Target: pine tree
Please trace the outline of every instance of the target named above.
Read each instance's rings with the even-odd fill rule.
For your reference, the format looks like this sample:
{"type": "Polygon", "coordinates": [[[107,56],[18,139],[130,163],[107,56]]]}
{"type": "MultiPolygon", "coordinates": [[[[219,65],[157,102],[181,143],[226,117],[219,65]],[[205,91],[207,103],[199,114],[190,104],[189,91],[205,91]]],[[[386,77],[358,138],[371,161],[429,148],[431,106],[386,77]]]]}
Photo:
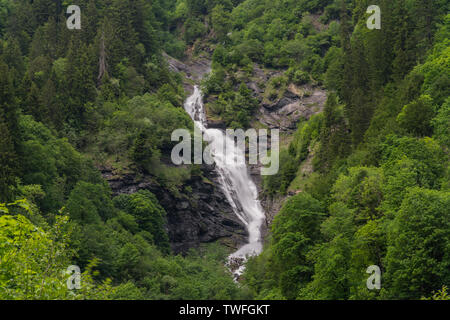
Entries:
{"type": "Polygon", "coordinates": [[[48,21],[49,18],[57,19],[62,9],[62,0],[35,0],[32,2],[33,14],[37,19],[38,24],[41,25],[48,21]]]}
{"type": "Polygon", "coordinates": [[[4,62],[0,60],[0,201],[4,202],[11,200],[13,195],[11,188],[15,183],[15,177],[18,172],[18,164],[16,151],[20,142],[17,115],[17,109],[14,98],[12,82],[8,67],[4,62]]]}
{"type": "Polygon", "coordinates": [[[84,42],[88,44],[92,43],[96,37],[99,23],[99,14],[96,5],[95,0],[89,0],[86,6],[87,7],[83,10],[82,29],[84,42]]]}
{"type": "Polygon", "coordinates": [[[414,43],[414,38],[412,34],[413,24],[406,7],[405,0],[400,0],[395,3],[393,10],[393,15],[396,21],[396,24],[394,28],[394,45],[393,45],[395,57],[393,61],[392,72],[392,78],[396,81],[402,80],[407,73],[409,72],[416,62],[416,46],[414,43]]]}
{"type": "Polygon", "coordinates": [[[12,37],[8,37],[5,43],[2,54],[2,58],[4,62],[8,65],[13,82],[14,87],[18,87],[21,80],[24,75],[25,70],[25,66],[23,56],[20,48],[19,43],[16,38],[12,37]]]}
{"type": "MultiPolygon", "coordinates": [[[[432,0],[415,0],[413,3],[413,14],[415,21],[415,30],[413,36],[417,44],[418,54],[420,56],[424,55],[426,51],[431,47],[435,28],[435,25],[434,25],[438,15],[438,10],[437,10],[440,1],[432,0]]],[[[440,8],[445,7],[443,3],[440,8]]]]}
{"type": "Polygon", "coordinates": [[[366,41],[367,59],[369,68],[369,78],[371,91],[375,91],[378,90],[390,80],[391,71],[393,56],[392,40],[394,37],[393,31],[397,23],[397,19],[393,18],[392,10],[393,2],[389,0],[382,0],[380,3],[380,8],[382,13],[381,20],[382,25],[381,29],[367,30],[365,36],[367,40],[366,41]]]}
{"type": "Polygon", "coordinates": [[[32,81],[31,86],[27,95],[25,102],[25,109],[26,113],[31,114],[37,122],[38,121],[42,121],[46,117],[44,116],[47,112],[43,108],[41,104],[40,95],[41,97],[41,91],[38,87],[34,81],[32,81]]]}
{"type": "Polygon", "coordinates": [[[15,178],[17,171],[16,165],[17,161],[17,156],[14,147],[13,139],[9,130],[7,124],[5,120],[5,114],[2,106],[0,112],[0,202],[6,202],[12,200],[12,192],[11,188],[15,183],[15,178]]]}
{"type": "Polygon", "coordinates": [[[345,72],[350,72],[350,75],[346,76],[349,82],[345,85],[347,90],[345,98],[347,98],[345,111],[348,119],[351,131],[353,146],[355,147],[363,140],[364,134],[368,127],[373,113],[373,108],[371,102],[371,93],[368,75],[369,69],[366,56],[361,32],[355,32],[352,37],[351,46],[351,53],[346,61],[350,65],[345,72]]]}
{"type": "Polygon", "coordinates": [[[109,43],[110,61],[112,66],[116,67],[119,62],[124,58],[128,58],[132,64],[136,63],[135,66],[138,67],[139,57],[138,59],[136,47],[137,41],[137,34],[134,28],[133,29],[134,20],[132,8],[130,0],[114,0],[109,12],[109,19],[111,22],[114,40],[109,43]]]}
{"type": "Polygon", "coordinates": [[[351,88],[352,80],[352,70],[351,47],[350,39],[352,32],[351,23],[349,15],[347,6],[345,0],[341,0],[340,18],[341,24],[340,30],[341,46],[343,50],[344,55],[343,64],[343,73],[342,86],[341,84],[342,91],[339,93],[342,99],[348,106],[349,102],[350,104],[352,87],[351,88]]]}
{"type": "Polygon", "coordinates": [[[42,89],[42,92],[39,98],[39,100],[43,106],[45,106],[47,111],[44,122],[50,126],[60,130],[63,128],[64,116],[63,104],[58,102],[59,96],[55,83],[56,79],[53,73],[42,89]]]}
{"type": "Polygon", "coordinates": [[[68,55],[67,82],[69,92],[68,96],[69,104],[69,118],[80,126],[83,121],[86,103],[94,99],[95,95],[94,71],[92,67],[92,62],[89,57],[89,51],[88,47],[77,40],[75,40],[71,43],[68,55]]]}
{"type": "Polygon", "coordinates": [[[143,44],[148,54],[149,52],[154,53],[158,51],[160,47],[159,41],[157,37],[157,32],[152,24],[153,21],[156,21],[152,8],[149,4],[142,0],[135,0],[131,2],[132,15],[133,17],[132,25],[137,34],[138,39],[139,43],[143,44]]]}
{"type": "Polygon", "coordinates": [[[338,104],[336,93],[330,93],[324,108],[324,125],[321,132],[320,139],[321,143],[318,156],[318,162],[319,160],[321,170],[327,172],[332,166],[335,159],[345,157],[351,149],[351,141],[345,119],[338,104]]]}

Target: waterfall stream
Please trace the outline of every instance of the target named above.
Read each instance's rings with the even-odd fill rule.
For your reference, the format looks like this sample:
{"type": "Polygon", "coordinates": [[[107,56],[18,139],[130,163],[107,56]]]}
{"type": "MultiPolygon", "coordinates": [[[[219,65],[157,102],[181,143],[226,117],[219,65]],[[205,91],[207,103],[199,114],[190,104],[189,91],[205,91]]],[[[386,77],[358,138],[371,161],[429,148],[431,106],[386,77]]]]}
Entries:
{"type": "Polygon", "coordinates": [[[244,160],[243,163],[226,161],[230,157],[239,157],[238,152],[244,152],[238,149],[226,150],[226,153],[222,146],[225,140],[230,138],[222,130],[216,129],[207,129],[206,116],[203,103],[203,98],[201,90],[195,85],[193,94],[187,99],[184,105],[185,110],[193,120],[195,124],[203,133],[205,140],[209,142],[211,153],[216,165],[216,170],[218,173],[220,185],[234,212],[245,225],[249,234],[248,242],[237,251],[230,255],[228,259],[229,264],[238,264],[238,268],[234,268],[233,272],[235,277],[239,277],[244,270],[243,264],[248,256],[257,255],[262,251],[261,226],[265,219],[265,215],[258,199],[258,194],[256,186],[249,174],[244,160]],[[233,151],[236,154],[225,154],[233,151]]]}

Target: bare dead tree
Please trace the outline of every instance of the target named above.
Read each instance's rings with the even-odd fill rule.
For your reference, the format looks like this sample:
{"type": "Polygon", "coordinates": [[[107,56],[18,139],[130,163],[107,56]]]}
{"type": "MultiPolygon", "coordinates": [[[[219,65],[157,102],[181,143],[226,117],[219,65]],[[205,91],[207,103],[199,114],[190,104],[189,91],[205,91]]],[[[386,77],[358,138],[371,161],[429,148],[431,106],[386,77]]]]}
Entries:
{"type": "Polygon", "coordinates": [[[98,85],[99,87],[102,83],[104,77],[107,73],[106,56],[106,52],[104,36],[103,30],[102,32],[100,41],[99,60],[99,71],[97,81],[98,81],[98,85]]]}

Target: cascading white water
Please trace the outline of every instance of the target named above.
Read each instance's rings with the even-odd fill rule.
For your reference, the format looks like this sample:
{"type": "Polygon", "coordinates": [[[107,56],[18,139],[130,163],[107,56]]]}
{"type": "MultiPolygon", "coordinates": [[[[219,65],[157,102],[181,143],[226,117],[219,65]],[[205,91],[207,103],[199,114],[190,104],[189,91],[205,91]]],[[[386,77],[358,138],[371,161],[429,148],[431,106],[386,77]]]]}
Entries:
{"type": "Polygon", "coordinates": [[[236,148],[231,150],[226,150],[226,152],[234,152],[235,154],[225,154],[225,150],[222,146],[226,139],[232,139],[219,129],[208,129],[206,123],[206,118],[201,90],[195,85],[193,94],[187,99],[184,105],[185,110],[193,120],[196,126],[203,132],[205,140],[209,142],[211,154],[216,164],[216,169],[219,175],[219,181],[226,197],[233,209],[235,213],[246,226],[249,236],[248,243],[229,256],[229,261],[236,260],[241,262],[240,267],[233,272],[237,277],[245,270],[241,263],[250,256],[259,254],[262,250],[261,230],[260,229],[265,218],[263,210],[258,199],[258,194],[257,189],[248,172],[245,162],[231,161],[227,161],[227,159],[238,157],[238,153],[243,151],[236,148]]]}

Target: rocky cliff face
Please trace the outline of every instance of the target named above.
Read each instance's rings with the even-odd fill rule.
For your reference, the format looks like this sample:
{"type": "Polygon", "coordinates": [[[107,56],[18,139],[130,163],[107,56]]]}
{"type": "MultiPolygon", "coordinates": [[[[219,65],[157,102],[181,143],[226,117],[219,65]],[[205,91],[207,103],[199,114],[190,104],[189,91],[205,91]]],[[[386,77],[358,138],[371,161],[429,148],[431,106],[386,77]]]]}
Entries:
{"type": "MultiPolygon", "coordinates": [[[[182,191],[176,194],[159,185],[152,176],[132,173],[119,175],[115,175],[111,168],[101,168],[103,176],[109,183],[115,195],[122,194],[129,194],[145,189],[154,193],[167,213],[167,228],[172,249],[176,253],[185,253],[191,248],[196,247],[203,243],[220,241],[234,251],[247,242],[248,235],[244,225],[235,214],[219,186],[216,173],[213,167],[202,165],[203,177],[194,177],[185,183],[182,191]]],[[[284,132],[291,132],[295,130],[298,122],[301,118],[307,119],[315,113],[322,111],[326,98],[326,94],[321,88],[309,86],[298,87],[290,85],[280,97],[273,101],[267,101],[264,97],[265,89],[260,85],[268,82],[272,77],[279,76],[279,72],[265,70],[255,66],[252,78],[259,81],[248,81],[247,86],[253,91],[253,95],[260,101],[260,107],[254,119],[270,129],[277,128],[284,132]]],[[[194,84],[198,84],[204,75],[210,71],[211,62],[205,58],[198,58],[186,63],[165,55],[171,70],[177,72],[185,73],[186,79],[184,86],[187,93],[192,93],[194,84]]],[[[266,212],[267,219],[262,231],[263,235],[267,234],[272,220],[281,207],[284,198],[276,199],[266,199],[261,194],[261,202],[266,212]]],[[[261,192],[262,183],[259,166],[250,166],[251,175],[261,192]]],[[[220,121],[208,120],[208,126],[225,129],[225,124],[220,121]]]]}
{"type": "Polygon", "coordinates": [[[204,166],[202,170],[204,177],[194,177],[185,183],[184,188],[180,193],[176,195],[158,184],[152,176],[135,174],[115,175],[110,168],[101,168],[103,177],[108,181],[115,195],[124,194],[131,194],[143,189],[154,193],[167,213],[167,229],[172,249],[175,253],[185,253],[190,249],[198,246],[202,243],[218,241],[234,250],[246,242],[247,234],[244,224],[237,218],[222,191],[216,182],[217,177],[212,167],[204,166]]]}
{"type": "Polygon", "coordinates": [[[258,111],[255,115],[255,120],[259,122],[268,128],[273,129],[278,129],[282,132],[289,133],[296,130],[298,122],[302,119],[307,120],[313,115],[322,111],[326,100],[326,91],[320,87],[308,84],[307,85],[297,86],[292,83],[286,88],[282,92],[278,92],[278,97],[272,100],[267,99],[265,85],[271,81],[274,77],[278,77],[283,74],[279,71],[267,70],[263,69],[254,64],[252,75],[246,84],[253,92],[254,97],[260,102],[258,111]]]}
{"type": "Polygon", "coordinates": [[[194,84],[199,84],[203,77],[211,71],[211,61],[204,57],[191,58],[187,62],[183,62],[168,55],[164,53],[163,54],[169,66],[169,69],[174,72],[178,72],[184,74],[185,78],[183,83],[185,91],[189,94],[193,93],[194,84]]]}
{"type": "MultiPolygon", "coordinates": [[[[308,84],[298,86],[291,83],[285,88],[277,92],[278,96],[274,99],[268,99],[266,93],[267,89],[267,85],[273,78],[281,76],[283,72],[262,68],[255,63],[251,76],[247,77],[243,77],[248,88],[252,90],[253,97],[259,101],[259,107],[254,116],[253,127],[264,127],[270,129],[279,129],[285,138],[297,130],[298,123],[302,120],[308,120],[315,114],[322,112],[327,98],[325,90],[319,86],[308,84]]],[[[272,222],[275,216],[280,210],[287,196],[282,196],[273,199],[264,196],[262,192],[262,178],[260,174],[261,165],[250,165],[249,168],[251,175],[258,188],[260,196],[260,200],[266,214],[266,222],[262,229],[262,233],[264,237],[268,234],[272,222]]],[[[212,128],[226,129],[226,125],[223,121],[208,119],[208,126],[212,128]]],[[[206,102],[211,102],[217,97],[208,97],[206,102]]],[[[238,90],[237,84],[234,90],[238,90]]],[[[307,160],[311,162],[312,158],[307,160]]]]}
{"type": "MultiPolygon", "coordinates": [[[[155,194],[161,204],[167,213],[167,229],[172,249],[175,253],[186,253],[190,248],[194,248],[203,243],[219,241],[234,251],[239,247],[247,242],[248,235],[245,226],[234,213],[217,181],[217,175],[213,166],[202,165],[202,177],[196,176],[185,182],[182,190],[176,194],[158,184],[153,176],[132,173],[119,175],[115,175],[110,168],[101,168],[103,176],[109,183],[113,191],[114,195],[135,193],[143,188],[155,194]]],[[[192,93],[194,84],[198,84],[205,74],[210,71],[211,61],[205,58],[191,59],[185,63],[164,54],[170,69],[175,72],[183,73],[185,77],[184,88],[188,94],[192,93]]]]}
{"type": "MultiPolygon", "coordinates": [[[[268,129],[278,129],[285,134],[292,134],[297,128],[298,122],[302,120],[308,120],[312,115],[322,112],[326,101],[326,91],[321,87],[308,84],[307,85],[297,86],[291,83],[282,92],[278,92],[278,97],[272,100],[267,99],[266,91],[267,85],[273,78],[281,76],[283,73],[279,71],[262,68],[255,64],[252,73],[249,77],[243,77],[247,87],[251,89],[253,95],[259,102],[259,107],[254,117],[254,124],[259,127],[258,122],[268,129]]],[[[258,188],[261,202],[266,214],[266,222],[262,227],[262,234],[264,239],[269,232],[271,224],[276,214],[278,213],[287,197],[283,196],[274,199],[265,197],[262,191],[262,179],[259,165],[249,166],[251,176],[258,188]]],[[[166,55],[169,65],[172,70],[178,72],[183,72],[192,82],[199,83],[199,81],[206,73],[210,72],[210,61],[205,58],[198,58],[187,63],[183,63],[166,55]]],[[[222,120],[207,118],[208,128],[216,128],[226,130],[226,124],[222,120]]],[[[192,84],[185,82],[185,88],[187,92],[191,92],[193,88],[192,84]]],[[[212,102],[216,97],[210,96],[206,98],[206,103],[212,102]]],[[[238,90],[238,84],[235,89],[238,90]]]]}
{"type": "Polygon", "coordinates": [[[300,119],[308,120],[313,115],[322,111],[326,100],[326,91],[318,87],[314,87],[310,85],[306,85],[298,87],[292,84],[291,84],[280,99],[272,102],[262,102],[257,117],[258,121],[270,128],[277,128],[284,132],[294,131],[297,129],[297,125],[300,119]]]}

